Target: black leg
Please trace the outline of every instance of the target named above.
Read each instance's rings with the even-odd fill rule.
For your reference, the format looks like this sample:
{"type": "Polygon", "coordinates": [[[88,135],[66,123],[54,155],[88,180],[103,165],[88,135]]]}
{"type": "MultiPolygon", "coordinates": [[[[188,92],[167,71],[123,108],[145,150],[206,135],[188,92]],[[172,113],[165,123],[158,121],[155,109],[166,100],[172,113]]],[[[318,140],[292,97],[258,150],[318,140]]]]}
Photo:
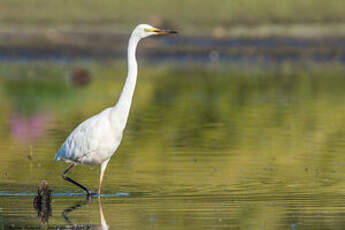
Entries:
{"type": "Polygon", "coordinates": [[[66,175],[70,169],[76,165],[77,164],[73,163],[65,169],[62,173],[62,175],[63,179],[69,182],[74,184],[75,185],[76,185],[82,189],[86,192],[88,197],[91,196],[92,196],[92,192],[90,191],[85,187],[72,179],[66,175]]]}

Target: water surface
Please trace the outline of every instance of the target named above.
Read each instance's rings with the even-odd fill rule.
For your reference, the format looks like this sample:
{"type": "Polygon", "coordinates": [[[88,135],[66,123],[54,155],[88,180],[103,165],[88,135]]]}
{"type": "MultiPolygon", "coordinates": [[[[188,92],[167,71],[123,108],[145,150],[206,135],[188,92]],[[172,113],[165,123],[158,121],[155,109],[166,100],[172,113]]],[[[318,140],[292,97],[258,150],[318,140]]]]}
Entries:
{"type": "MultiPolygon", "coordinates": [[[[307,65],[251,66],[239,66],[197,65],[190,67],[144,65],[139,71],[138,83],[128,124],[121,146],[110,162],[105,176],[101,203],[96,199],[87,202],[77,187],[64,182],[60,174],[67,164],[54,161],[54,155],[64,140],[77,124],[106,107],[114,104],[124,81],[123,63],[74,62],[69,64],[49,63],[8,63],[0,66],[0,224],[3,228],[39,228],[41,221],[32,205],[32,200],[38,184],[43,179],[47,181],[55,193],[48,228],[70,228],[77,225],[86,228],[104,228],[104,223],[113,229],[343,229],[345,208],[345,154],[345,113],[344,68],[336,64],[307,65]],[[86,68],[92,77],[90,83],[83,87],[71,84],[70,74],[74,68],[86,68]]],[[[78,166],[71,171],[71,177],[94,190],[98,187],[98,167],[78,166]]]]}

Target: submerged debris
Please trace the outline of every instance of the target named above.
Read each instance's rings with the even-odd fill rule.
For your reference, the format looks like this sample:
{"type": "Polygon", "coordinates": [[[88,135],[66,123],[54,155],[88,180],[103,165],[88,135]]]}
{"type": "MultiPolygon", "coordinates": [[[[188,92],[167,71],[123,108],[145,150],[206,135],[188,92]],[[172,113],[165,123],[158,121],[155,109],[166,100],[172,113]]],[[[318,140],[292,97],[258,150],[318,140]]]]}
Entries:
{"type": "Polygon", "coordinates": [[[50,216],[52,215],[52,211],[51,207],[52,195],[51,197],[52,190],[48,188],[48,184],[47,182],[43,180],[40,184],[37,191],[37,195],[34,197],[33,204],[34,207],[37,211],[37,213],[40,218],[40,224],[43,225],[47,224],[50,216]]]}

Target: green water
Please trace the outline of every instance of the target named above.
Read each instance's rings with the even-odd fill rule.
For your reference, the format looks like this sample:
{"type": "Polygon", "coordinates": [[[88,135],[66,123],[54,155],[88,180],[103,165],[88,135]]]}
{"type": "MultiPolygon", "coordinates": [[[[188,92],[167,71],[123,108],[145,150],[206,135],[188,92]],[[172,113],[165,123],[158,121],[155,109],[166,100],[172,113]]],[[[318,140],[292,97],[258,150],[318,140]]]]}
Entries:
{"type": "MultiPolygon", "coordinates": [[[[7,63],[0,66],[0,229],[17,228],[40,228],[40,219],[32,205],[33,196],[41,180],[46,180],[53,191],[61,195],[53,196],[52,211],[47,227],[52,228],[101,228],[104,223],[113,229],[344,229],[345,223],[345,185],[344,181],[345,171],[345,69],[339,64],[315,64],[297,65],[281,64],[277,66],[251,65],[236,66],[196,65],[192,67],[141,65],[136,91],[128,124],[121,146],[110,162],[106,172],[103,187],[101,205],[96,198],[88,202],[82,196],[66,196],[70,193],[82,193],[78,188],[63,181],[60,174],[67,164],[54,161],[54,154],[75,126],[88,117],[115,103],[124,81],[123,63],[81,63],[68,64],[38,63],[7,63]],[[73,87],[69,79],[71,70],[82,67],[90,71],[92,81],[85,87],[73,87]]],[[[97,190],[99,171],[98,167],[78,166],[72,170],[70,176],[93,190],[97,190]]]]}

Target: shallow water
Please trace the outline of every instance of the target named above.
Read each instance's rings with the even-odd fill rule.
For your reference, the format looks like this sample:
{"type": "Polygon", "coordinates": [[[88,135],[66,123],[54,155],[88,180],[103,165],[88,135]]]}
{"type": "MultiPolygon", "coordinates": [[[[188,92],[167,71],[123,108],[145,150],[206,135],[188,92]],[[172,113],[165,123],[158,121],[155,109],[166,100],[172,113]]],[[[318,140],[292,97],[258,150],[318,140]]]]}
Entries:
{"type": "MultiPolygon", "coordinates": [[[[63,181],[60,174],[67,164],[54,161],[54,154],[72,129],[83,120],[115,102],[124,80],[121,64],[78,63],[66,64],[47,63],[39,64],[8,63],[0,66],[0,228],[39,228],[41,221],[32,205],[33,196],[41,180],[46,180],[54,192],[51,215],[47,227],[52,228],[78,228],[145,229],[343,229],[345,208],[345,156],[343,152],[345,145],[345,92],[343,88],[345,81],[343,67],[336,65],[294,67],[283,65],[274,68],[258,67],[201,66],[193,68],[165,67],[152,67],[145,65],[141,69],[132,109],[122,144],[110,162],[105,177],[101,203],[96,199],[86,200],[79,189],[63,181]],[[70,84],[69,77],[71,70],[82,67],[90,71],[92,81],[85,87],[77,87],[70,84]]],[[[99,171],[98,167],[78,166],[71,171],[71,177],[90,188],[96,191],[99,171]]]]}

